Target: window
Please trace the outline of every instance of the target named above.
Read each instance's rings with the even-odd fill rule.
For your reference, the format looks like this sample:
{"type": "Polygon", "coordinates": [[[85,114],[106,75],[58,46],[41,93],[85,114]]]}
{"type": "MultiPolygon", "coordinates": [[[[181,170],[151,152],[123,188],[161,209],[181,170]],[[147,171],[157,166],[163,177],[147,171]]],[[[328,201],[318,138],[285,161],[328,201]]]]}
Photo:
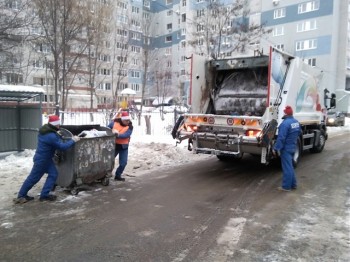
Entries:
{"type": "Polygon", "coordinates": [[[172,23],[168,23],[170,24],[167,24],[167,28],[168,30],[172,30],[172,23]]]}
{"type": "Polygon", "coordinates": [[[284,49],[284,44],[278,44],[274,45],[275,48],[283,51],[284,49]]]}
{"type": "Polygon", "coordinates": [[[19,10],[20,6],[20,1],[17,1],[13,0],[11,1],[7,1],[6,6],[7,7],[14,10],[19,10]]]}
{"type": "Polygon", "coordinates": [[[197,32],[203,32],[204,30],[204,25],[198,24],[197,25],[197,32]]]}
{"type": "Polygon", "coordinates": [[[123,1],[119,1],[118,0],[117,5],[120,9],[125,9],[126,11],[127,7],[127,3],[121,2],[123,1]]]}
{"type": "Polygon", "coordinates": [[[127,76],[127,70],[123,69],[118,69],[117,74],[119,76],[127,76]]]}
{"type": "Polygon", "coordinates": [[[135,53],[140,53],[141,52],[141,48],[137,46],[131,46],[131,51],[135,53]]]}
{"type": "Polygon", "coordinates": [[[274,19],[282,18],[286,16],[286,10],[285,8],[282,8],[274,10],[274,19]]]}
{"type": "Polygon", "coordinates": [[[119,56],[117,56],[117,61],[120,62],[127,62],[127,57],[119,56]]]}
{"type": "Polygon", "coordinates": [[[181,75],[186,75],[186,70],[185,69],[181,69],[180,74],[181,75]]]}
{"type": "Polygon", "coordinates": [[[316,66],[316,58],[308,58],[310,59],[306,59],[307,64],[308,64],[314,67],[316,66]]]}
{"type": "Polygon", "coordinates": [[[100,71],[100,75],[110,75],[110,69],[100,69],[99,73],[100,71]]]}
{"type": "Polygon", "coordinates": [[[170,35],[171,36],[166,36],[165,38],[165,42],[172,42],[172,36],[170,35]]]}
{"type": "Polygon", "coordinates": [[[181,41],[181,48],[186,48],[186,41],[181,41]]]}
{"type": "Polygon", "coordinates": [[[308,40],[300,41],[296,42],[296,51],[307,50],[312,49],[316,49],[317,47],[317,39],[310,39],[312,40],[308,40]]]}
{"type": "Polygon", "coordinates": [[[317,1],[311,1],[299,4],[298,7],[298,14],[314,11],[318,10],[319,8],[320,3],[319,0],[315,0],[317,1]]]}
{"type": "Polygon", "coordinates": [[[111,60],[111,56],[110,55],[106,55],[100,54],[98,58],[99,61],[110,62],[111,60]]]}
{"type": "Polygon", "coordinates": [[[23,83],[23,76],[19,74],[15,73],[6,73],[6,79],[7,83],[12,84],[14,84],[23,83]]]}
{"type": "Polygon", "coordinates": [[[205,15],[205,13],[204,9],[199,9],[201,10],[197,10],[197,17],[200,17],[205,15]]]}
{"type": "Polygon", "coordinates": [[[275,27],[273,31],[273,36],[279,36],[284,35],[284,27],[282,26],[278,26],[280,27],[275,27]]]}
{"type": "Polygon", "coordinates": [[[140,27],[141,24],[140,21],[138,21],[134,19],[131,20],[131,25],[135,27],[140,27]]]}
{"type": "Polygon", "coordinates": [[[140,8],[133,6],[132,7],[132,13],[137,13],[137,15],[140,11],[140,8]]]}
{"type": "Polygon", "coordinates": [[[131,84],[131,89],[137,91],[141,90],[140,89],[140,85],[138,84],[131,84]]]}
{"type": "Polygon", "coordinates": [[[301,32],[313,30],[317,29],[317,24],[316,20],[307,20],[309,21],[304,21],[300,23],[297,24],[297,32],[301,32]]]}
{"type": "MultiPolygon", "coordinates": [[[[118,90],[122,90],[126,88],[128,88],[128,84],[126,83],[119,83],[117,88],[118,90]]],[[[122,98],[121,96],[120,98],[122,98]]]]}
{"type": "Polygon", "coordinates": [[[171,0],[166,0],[166,5],[169,5],[173,3],[173,1],[171,0]]]}
{"type": "Polygon", "coordinates": [[[117,48],[120,49],[125,49],[125,51],[128,47],[128,45],[120,42],[115,43],[117,44],[117,48]]]}
{"type": "Polygon", "coordinates": [[[111,90],[111,83],[106,83],[104,84],[105,86],[105,90],[111,90]]]}
{"type": "Polygon", "coordinates": [[[149,8],[150,6],[150,1],[148,0],[144,0],[144,6],[149,8]]]}
{"type": "Polygon", "coordinates": [[[167,16],[171,16],[173,14],[172,10],[168,10],[170,11],[167,11],[167,16]]]}
{"type": "Polygon", "coordinates": [[[49,46],[45,44],[41,44],[37,43],[36,46],[36,51],[45,53],[49,53],[51,51],[49,46]]]}
{"type": "Polygon", "coordinates": [[[145,37],[144,40],[144,44],[146,45],[150,45],[151,41],[149,37],[145,37]]]}
{"type": "Polygon", "coordinates": [[[140,71],[131,70],[130,72],[130,76],[133,78],[140,78],[140,71]]]}
{"type": "Polygon", "coordinates": [[[186,22],[186,14],[182,14],[181,17],[181,22],[186,22]]]}
{"type": "Polygon", "coordinates": [[[172,49],[170,48],[166,48],[165,51],[165,55],[171,55],[172,53],[172,49]]]}
{"type": "Polygon", "coordinates": [[[135,40],[141,40],[141,34],[139,33],[133,32],[129,33],[131,34],[131,38],[135,40]]]}
{"type": "Polygon", "coordinates": [[[126,36],[124,37],[128,36],[128,34],[127,30],[121,29],[117,29],[117,35],[124,36],[126,36]]]}
{"type": "Polygon", "coordinates": [[[34,68],[38,68],[38,69],[42,68],[40,64],[40,60],[34,60],[32,64],[34,68]]]}
{"type": "Polygon", "coordinates": [[[182,0],[182,6],[185,7],[186,5],[186,0],[182,0]]]}
{"type": "Polygon", "coordinates": [[[168,68],[172,67],[172,62],[171,61],[167,61],[167,66],[168,68]]]}
{"type": "Polygon", "coordinates": [[[111,48],[111,45],[109,41],[103,41],[103,45],[107,48],[111,48]]]}
{"type": "Polygon", "coordinates": [[[135,65],[139,65],[139,59],[135,58],[132,59],[132,64],[135,65]]]}

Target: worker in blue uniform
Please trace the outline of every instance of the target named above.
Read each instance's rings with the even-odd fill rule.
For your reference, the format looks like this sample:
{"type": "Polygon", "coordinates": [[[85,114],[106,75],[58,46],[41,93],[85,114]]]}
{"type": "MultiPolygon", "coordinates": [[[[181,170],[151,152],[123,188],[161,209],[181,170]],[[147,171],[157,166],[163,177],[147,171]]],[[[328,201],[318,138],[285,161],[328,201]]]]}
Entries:
{"type": "Polygon", "coordinates": [[[58,132],[60,125],[60,121],[59,117],[55,115],[51,115],[47,124],[43,125],[39,130],[37,148],[33,160],[34,163],[33,168],[21,187],[17,197],[14,199],[14,203],[19,204],[34,200],[34,197],[28,195],[28,192],[42,177],[46,173],[48,174],[40,195],[39,201],[55,201],[57,197],[49,192],[54,188],[58,174],[57,170],[54,163],[53,158],[56,150],[66,150],[74,145],[80,138],[76,136],[66,142],[63,142],[58,132]]]}
{"type": "Polygon", "coordinates": [[[287,192],[297,188],[297,183],[293,163],[293,158],[295,151],[297,148],[297,140],[301,133],[301,129],[300,124],[293,116],[293,111],[292,107],[287,105],[284,110],[284,116],[282,117],[283,121],[278,128],[278,136],[273,148],[273,153],[275,156],[279,155],[281,159],[282,169],[283,171],[282,186],[277,188],[278,190],[287,192]]]}

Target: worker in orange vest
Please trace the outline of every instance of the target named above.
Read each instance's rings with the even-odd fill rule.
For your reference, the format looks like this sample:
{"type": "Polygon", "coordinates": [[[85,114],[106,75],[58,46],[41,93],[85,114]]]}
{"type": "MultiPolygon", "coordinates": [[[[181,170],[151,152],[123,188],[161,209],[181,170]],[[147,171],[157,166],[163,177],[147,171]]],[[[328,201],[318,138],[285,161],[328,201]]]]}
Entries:
{"type": "Polygon", "coordinates": [[[127,111],[123,111],[119,114],[118,114],[114,120],[108,126],[116,136],[116,140],[115,141],[116,145],[115,150],[115,157],[119,156],[119,165],[116,171],[114,179],[118,181],[125,181],[125,178],[122,178],[122,174],[127,164],[128,156],[128,150],[130,139],[133,129],[132,123],[130,119],[129,113],[127,111]]]}

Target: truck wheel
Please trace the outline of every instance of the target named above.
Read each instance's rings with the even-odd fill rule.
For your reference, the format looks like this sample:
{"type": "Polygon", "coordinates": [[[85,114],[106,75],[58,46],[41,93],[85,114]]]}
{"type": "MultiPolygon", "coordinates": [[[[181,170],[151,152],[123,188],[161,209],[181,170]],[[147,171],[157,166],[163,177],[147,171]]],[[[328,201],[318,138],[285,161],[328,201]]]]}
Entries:
{"type": "Polygon", "coordinates": [[[297,140],[296,148],[293,158],[293,164],[294,168],[296,168],[299,162],[300,157],[301,153],[301,141],[299,137],[297,140]]]}
{"type": "Polygon", "coordinates": [[[318,153],[322,152],[325,145],[325,143],[326,139],[324,130],[321,130],[319,138],[319,140],[318,144],[314,146],[314,147],[310,149],[310,152],[314,153],[318,153]]]}

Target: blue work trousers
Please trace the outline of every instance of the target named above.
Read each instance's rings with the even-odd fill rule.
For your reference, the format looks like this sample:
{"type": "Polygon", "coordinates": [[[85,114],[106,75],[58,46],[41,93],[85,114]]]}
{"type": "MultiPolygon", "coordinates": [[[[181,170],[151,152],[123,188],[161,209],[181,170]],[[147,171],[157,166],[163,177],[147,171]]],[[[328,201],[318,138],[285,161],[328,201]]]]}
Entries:
{"type": "Polygon", "coordinates": [[[116,158],[119,154],[119,165],[116,171],[115,176],[115,177],[120,178],[127,164],[128,158],[128,148],[122,148],[124,149],[118,148],[116,148],[115,151],[115,156],[116,158]]]}
{"type": "Polygon", "coordinates": [[[281,161],[283,173],[282,184],[282,188],[289,190],[297,187],[296,177],[295,176],[293,162],[293,158],[294,152],[290,152],[283,150],[281,152],[280,158],[281,156],[281,161]]]}
{"type": "Polygon", "coordinates": [[[29,175],[24,182],[18,194],[18,198],[27,196],[28,192],[35,184],[39,182],[39,181],[46,172],[48,175],[43,187],[41,193],[40,197],[47,197],[52,189],[54,188],[58,174],[57,170],[54,163],[52,159],[48,160],[46,159],[44,160],[34,161],[34,164],[32,169],[29,175]]]}

